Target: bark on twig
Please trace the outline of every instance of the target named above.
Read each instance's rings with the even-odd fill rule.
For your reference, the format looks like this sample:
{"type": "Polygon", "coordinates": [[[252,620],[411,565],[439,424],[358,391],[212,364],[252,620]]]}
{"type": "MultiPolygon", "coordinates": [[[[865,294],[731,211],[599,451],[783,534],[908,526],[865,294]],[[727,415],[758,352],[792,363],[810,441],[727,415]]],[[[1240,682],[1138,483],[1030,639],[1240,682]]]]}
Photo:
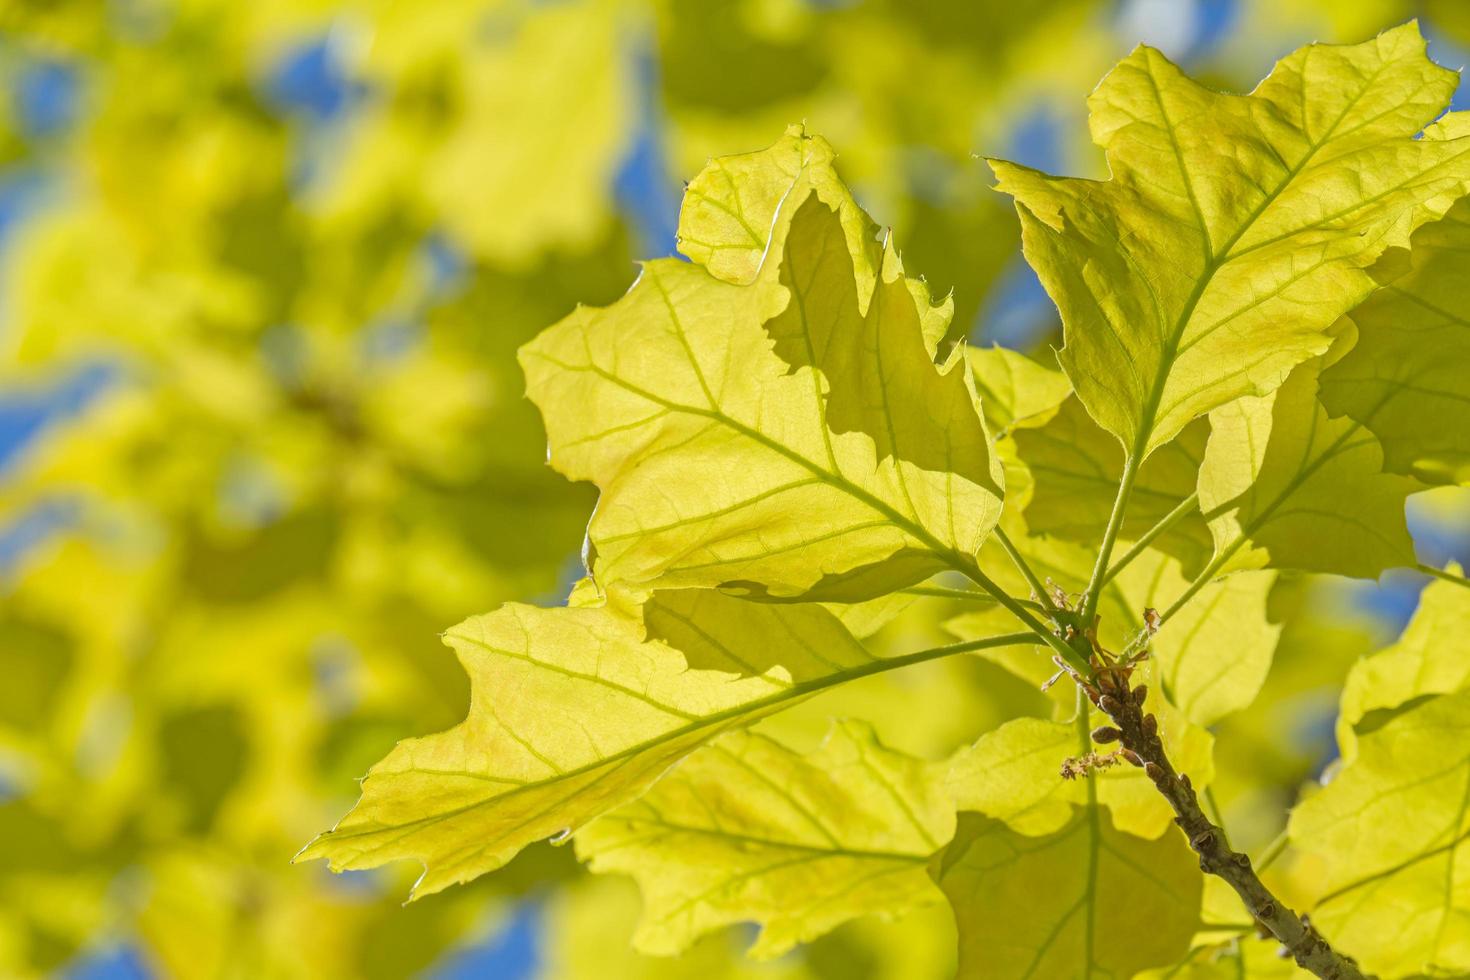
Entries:
{"type": "Polygon", "coordinates": [[[1333,949],[1304,916],[1299,916],[1271,893],[1256,874],[1247,855],[1230,849],[1223,831],[1206,817],[1187,775],[1177,773],[1167,757],[1154,717],[1142,711],[1146,686],[1130,687],[1127,668],[1097,664],[1096,684],[1074,675],[1094,704],[1110,718],[1117,731],[1099,729],[1105,741],[1117,741],[1122,747],[1120,754],[1131,763],[1135,758],[1176,813],[1175,822],[1186,835],[1192,849],[1199,855],[1201,869],[1228,882],[1257,921],[1277,939],[1300,967],[1325,980],[1369,980],[1353,959],[1333,949]]]}

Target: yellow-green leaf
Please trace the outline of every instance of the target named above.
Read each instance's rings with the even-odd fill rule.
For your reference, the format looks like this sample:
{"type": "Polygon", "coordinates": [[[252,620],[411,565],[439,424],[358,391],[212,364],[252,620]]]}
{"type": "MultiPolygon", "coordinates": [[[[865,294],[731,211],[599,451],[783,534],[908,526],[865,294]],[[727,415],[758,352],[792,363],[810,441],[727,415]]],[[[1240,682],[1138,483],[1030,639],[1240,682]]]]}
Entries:
{"type": "Polygon", "coordinates": [[[1387,247],[1406,244],[1414,227],[1443,214],[1470,185],[1470,140],[1414,138],[1450,101],[1457,75],[1430,62],[1416,25],[1407,24],[1357,46],[1310,45],[1284,58],[1250,95],[1223,95],[1191,80],[1157,51],[1141,46],[1108,75],[1089,98],[1091,135],[1106,153],[1112,177],[1105,181],[1053,177],[1010,163],[994,162],[1000,190],[1015,198],[1022,221],[1025,253],[1060,309],[1067,337],[1059,359],[1090,414],[1139,458],[1176,437],[1192,419],[1242,396],[1268,394],[1298,364],[1328,348],[1327,328],[1375,286],[1365,270],[1387,247]]]}
{"type": "MultiPolygon", "coordinates": [[[[836,154],[824,139],[808,136],[802,126],[793,125],[771,146],[755,152],[715,158],[687,185],[679,219],[677,242],[680,251],[722,281],[745,285],[756,282],[765,263],[767,246],[780,231],[780,212],[814,192],[837,211],[853,264],[859,293],[867,297],[874,289],[885,258],[876,246],[881,230],[852,197],[833,166],[836,154]]],[[[927,285],[920,279],[904,281],[918,305],[926,347],[932,355],[949,328],[953,310],[951,298],[934,304],[927,285]]]]}
{"type": "Polygon", "coordinates": [[[1295,965],[1292,959],[1279,955],[1280,945],[1273,939],[1262,939],[1253,933],[1222,943],[1197,946],[1179,963],[1166,969],[1151,970],[1137,976],[1134,980],[1309,980],[1313,975],[1295,965]]]}
{"type": "Polygon", "coordinates": [[[529,843],[574,831],[590,819],[637,796],[669,766],[726,729],[750,722],[841,675],[873,668],[876,662],[821,608],[754,604],[708,592],[662,594],[649,603],[644,624],[611,607],[543,609],[515,604],[469,620],[445,634],[471,679],[471,706],[467,720],[447,732],[402,742],[364,778],[360,803],[333,829],[308,845],[301,857],[327,857],[335,870],[372,867],[410,857],[426,866],[414,894],[427,894],[498,868],[529,843]]]}
{"type": "Polygon", "coordinates": [[[815,188],[823,200],[833,204],[839,213],[859,280],[871,291],[877,271],[872,262],[878,227],[858,206],[833,170],[835,154],[825,139],[809,137],[801,126],[790,126],[777,142],[758,151],[715,158],[687,185],[679,217],[677,243],[680,251],[722,281],[748,286],[759,278],[779,211],[795,189],[798,199],[815,188]]]}
{"type": "Polygon", "coordinates": [[[910,286],[891,247],[849,235],[850,196],[826,171],[831,153],[819,139],[801,137],[805,167],[780,204],[757,277],[747,285],[723,281],[701,266],[672,260],[650,261],[629,293],[607,309],[581,308],[521,350],[529,393],[546,418],[552,464],[571,478],[592,480],[603,492],[588,531],[591,572],[600,582],[640,588],[718,586],[760,594],[854,600],[874,596],[969,560],[996,521],[1000,510],[1000,477],[962,365],[936,368],[923,331],[927,290],[910,286]]]}
{"type": "MultiPolygon", "coordinates": [[[[1087,779],[1067,780],[1059,774],[1064,761],[1079,754],[1076,722],[1018,717],[981,736],[974,745],[958,754],[950,765],[949,784],[961,809],[978,812],[1005,822],[1011,829],[1031,837],[1053,833],[1070,821],[1073,807],[1090,802],[1087,779]]],[[[1172,827],[1173,812],[1141,769],[1121,763],[1096,772],[1096,800],[1109,810],[1119,831],[1155,839],[1172,827]]],[[[1213,736],[1188,722],[1153,690],[1149,694],[1148,710],[1156,715],[1172,761],[1200,788],[1213,780],[1213,736]]],[[[1089,729],[1110,723],[1102,713],[1089,711],[1089,729]]]]}
{"type": "MultiPolygon", "coordinates": [[[[1470,587],[1437,579],[1425,588],[1411,620],[1396,643],[1358,661],[1347,676],[1341,696],[1338,735],[1346,758],[1353,756],[1355,739],[1353,728],[1371,711],[1395,707],[1420,696],[1450,693],[1470,687],[1470,587]]],[[[1447,572],[1460,576],[1460,567],[1451,563],[1447,572]]]]}
{"type": "Polygon", "coordinates": [[[573,833],[599,815],[637,797],[671,766],[713,738],[840,683],[952,652],[942,647],[882,660],[859,645],[833,616],[819,606],[752,603],[711,590],[659,592],[643,607],[641,619],[619,603],[548,609],[512,604],[459,625],[444,635],[471,679],[469,717],[450,731],[402,742],[364,777],[360,802],[335,828],[306,846],[301,858],[326,857],[334,870],[376,867],[394,860],[415,859],[426,867],[414,895],[428,894],[496,869],[532,842],[573,833]]]}
{"type": "Polygon", "coordinates": [[[1209,518],[1216,549],[1210,566],[1217,574],[1243,568],[1271,567],[1375,578],[1385,569],[1414,564],[1415,557],[1405,520],[1405,499],[1423,487],[1411,478],[1382,472],[1382,450],[1372,433],[1348,418],[1330,419],[1317,398],[1318,360],[1300,366],[1277,391],[1262,397],[1245,398],[1210,413],[1212,431],[1199,481],[1200,506],[1209,518]]]}
{"type": "MultiPolygon", "coordinates": [[[[1024,512],[1027,526],[1034,534],[1053,535],[1094,547],[1102,538],[1124,468],[1124,454],[1114,439],[1094,422],[1077,398],[1069,398],[1045,425],[1015,432],[1016,448],[1035,485],[1024,512]]],[[[1144,462],[1137,473],[1120,533],[1124,539],[1137,539],[1194,493],[1210,429],[1208,421],[1199,418],[1185,428],[1180,437],[1144,462]]],[[[1211,539],[1207,525],[1197,510],[1192,510],[1154,541],[1154,546],[1178,558],[1188,570],[1199,571],[1210,557],[1211,539]]]]}
{"type": "MultiPolygon", "coordinates": [[[[1396,251],[1384,256],[1371,271],[1383,286],[1350,314],[1359,334],[1355,348],[1323,375],[1322,400],[1333,414],[1346,414],[1368,426],[1383,443],[1387,469],[1436,483],[1470,481],[1470,302],[1464,285],[1470,276],[1470,200],[1462,200],[1441,220],[1416,231],[1408,255],[1396,251]]],[[[1437,136],[1448,129],[1458,135],[1470,134],[1470,114],[1460,112],[1435,128],[1437,136]]]]}
{"type": "Polygon", "coordinates": [[[1294,846],[1319,857],[1326,864],[1310,917],[1332,943],[1357,959],[1366,970],[1385,975],[1461,975],[1470,970],[1470,690],[1418,700],[1365,717],[1357,728],[1358,755],[1321,791],[1294,809],[1288,829],[1294,846]]]}
{"type": "MultiPolygon", "coordinates": [[[[1270,668],[1280,628],[1267,619],[1267,600],[1277,575],[1268,571],[1243,572],[1205,585],[1162,626],[1149,644],[1154,665],[1152,675],[1172,704],[1196,725],[1209,726],[1225,716],[1248,706],[1260,691],[1270,668]]],[[[1128,607],[1141,616],[1145,608],[1165,609],[1188,588],[1188,580],[1175,561],[1150,550],[1133,561],[1113,581],[1128,607]]]]}
{"type": "Polygon", "coordinates": [[[991,819],[962,813],[955,840],[934,863],[934,873],[954,909],[960,932],[960,980],[1004,980],[1043,977],[1131,977],[1141,970],[1174,963],[1186,954],[1199,917],[1202,877],[1181,835],[1171,832],[1152,842],[1115,830],[1106,808],[1078,809],[1066,827],[1045,837],[1026,837],[991,819]]]}
{"type": "Polygon", "coordinates": [[[805,757],[764,735],[734,732],[695,752],[640,799],[597,819],[577,837],[578,854],[596,871],[633,874],[644,895],[644,911],[634,942],[645,953],[678,953],[706,931],[735,922],[756,922],[763,928],[750,953],[761,958],[780,955],[797,943],[808,942],[850,918],[871,914],[895,915],[939,898],[927,873],[927,861],[954,834],[954,806],[944,789],[941,767],[884,748],[865,723],[838,723],[818,751],[805,757]]]}
{"type": "Polygon", "coordinates": [[[1071,384],[1060,370],[1039,363],[1023,353],[1004,347],[970,347],[965,352],[981,401],[981,409],[994,437],[998,439],[1017,428],[1031,428],[1045,424],[1056,412],[1071,392],[1071,384]]]}

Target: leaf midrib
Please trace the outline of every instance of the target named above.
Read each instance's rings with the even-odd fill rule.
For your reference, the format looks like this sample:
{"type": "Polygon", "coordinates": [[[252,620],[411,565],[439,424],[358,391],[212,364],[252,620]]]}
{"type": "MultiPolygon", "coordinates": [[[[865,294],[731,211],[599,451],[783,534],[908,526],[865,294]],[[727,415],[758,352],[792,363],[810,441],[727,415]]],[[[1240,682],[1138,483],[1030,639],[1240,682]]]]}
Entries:
{"type": "MultiPolygon", "coordinates": [[[[740,833],[713,827],[682,824],[657,816],[622,814],[606,818],[633,826],[644,826],[675,833],[679,833],[716,838],[738,844],[750,844],[773,849],[805,852],[821,857],[837,857],[866,860],[909,862],[915,864],[925,864],[932,854],[924,854],[869,850],[836,844],[826,846],[740,833]]],[[[596,857],[622,848],[642,845],[653,838],[619,841],[612,845],[595,848],[591,856],[596,857]]]]}
{"type": "MultiPolygon", "coordinates": [[[[481,807],[501,802],[511,797],[556,784],[626,760],[686,735],[789,701],[793,701],[852,680],[960,653],[1011,645],[1033,645],[1036,638],[1029,632],[1002,635],[927,649],[913,654],[876,661],[809,681],[796,684],[761,698],[705,716],[609,755],[540,781],[518,785],[506,792],[492,795],[455,809],[393,824],[394,829],[429,825],[453,818],[481,807]]],[[[319,837],[308,849],[319,842],[370,837],[384,831],[383,826],[343,831],[336,828],[319,837]]],[[[369,773],[363,783],[400,775],[396,772],[369,773]]]]}
{"type": "Polygon", "coordinates": [[[776,441],[765,434],[731,417],[717,408],[700,408],[660,396],[613,373],[590,361],[583,365],[570,364],[537,351],[528,351],[529,356],[537,357],[563,370],[591,372],[608,382],[673,412],[706,418],[728,428],[805,469],[823,483],[855,499],[919,541],[952,569],[968,574],[974,570],[973,563],[965,556],[941,542],[925,528],[866,490],[853,483],[842,474],[829,471],[800,453],[776,441]]]}
{"type": "MultiPolygon", "coordinates": [[[[1304,170],[1313,157],[1333,138],[1338,127],[1388,65],[1381,66],[1363,85],[1321,137],[1311,142],[1305,154],[1285,172],[1281,180],[1258,204],[1218,251],[1211,249],[1205,266],[1171,331],[1143,412],[1131,452],[1135,456],[1142,453],[1150,440],[1157,423],[1157,413],[1185,331],[1192,316],[1210,283],[1225,265],[1239,257],[1230,253],[1243,236],[1304,170]]],[[[1186,185],[1192,188],[1191,176],[1179,159],[1180,174],[1186,185]]],[[[1210,241],[1209,231],[1200,215],[1200,231],[1206,242],[1210,241]]],[[[1175,138],[1172,124],[1166,115],[1161,113],[1168,127],[1171,140],[1175,138]]],[[[1148,72],[1151,83],[1158,89],[1150,64],[1148,72]]]]}

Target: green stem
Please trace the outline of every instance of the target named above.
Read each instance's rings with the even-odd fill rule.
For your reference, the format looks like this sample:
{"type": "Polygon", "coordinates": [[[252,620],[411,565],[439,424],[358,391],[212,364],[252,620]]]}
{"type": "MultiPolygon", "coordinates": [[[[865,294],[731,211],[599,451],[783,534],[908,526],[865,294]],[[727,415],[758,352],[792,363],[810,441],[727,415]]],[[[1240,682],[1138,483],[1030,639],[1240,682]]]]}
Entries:
{"type": "MultiPolygon", "coordinates": [[[[987,593],[971,590],[938,586],[912,586],[899,590],[899,593],[925,597],[944,598],[981,603],[987,605],[994,605],[998,604],[994,596],[987,593]]],[[[1046,612],[1038,603],[1017,599],[1018,604],[1037,612],[1046,612]]]]}
{"type": "MultiPolygon", "coordinates": [[[[1098,808],[1098,792],[1095,772],[1089,770],[1085,776],[1087,787],[1087,814],[1090,825],[1088,879],[1086,894],[1095,895],[1096,891],[1101,831],[1098,808]]],[[[1076,729],[1079,747],[1079,758],[1084,758],[1092,752],[1092,746],[1089,702],[1080,684],[1076,693],[1076,729]]],[[[1088,901],[1085,940],[1087,976],[1091,976],[1096,927],[1095,918],[1096,902],[1088,901]]]]}
{"type": "Polygon", "coordinates": [[[1417,571],[1431,576],[1466,588],[1470,588],[1470,581],[1463,577],[1423,563],[1419,563],[1414,566],[1417,571]]]}
{"type": "Polygon", "coordinates": [[[1269,868],[1285,851],[1289,841],[1289,834],[1284,828],[1266,847],[1256,865],[1257,871],[1262,872],[1269,868]]]}
{"type": "Polygon", "coordinates": [[[1046,587],[1001,527],[996,526],[993,533],[1014,564],[1033,591],[1040,605],[1048,612],[1055,611],[1055,606],[1046,587]]]}
{"type": "Polygon", "coordinates": [[[1161,615],[1159,621],[1160,626],[1166,622],[1186,604],[1200,589],[1213,580],[1217,572],[1234,554],[1245,540],[1243,535],[1221,552],[1194,578],[1186,589],[1161,615]]]}
{"type": "Polygon", "coordinates": [[[1169,530],[1181,520],[1198,508],[1198,493],[1193,493],[1162,518],[1133,544],[1127,552],[1107,569],[1101,581],[1104,585],[1110,581],[1158,538],[1169,530]]]}
{"type": "Polygon", "coordinates": [[[1089,628],[1094,618],[1114,545],[1121,528],[1129,499],[1142,459],[1142,453],[1135,451],[1127,457],[1112,511],[1101,542],[1093,571],[1084,598],[1080,621],[1089,628]]]}
{"type": "Polygon", "coordinates": [[[1091,678],[1092,670],[1086,658],[1053,632],[1049,630],[1028,611],[1019,601],[1008,594],[979,568],[978,562],[971,559],[961,570],[978,586],[995,598],[997,602],[1009,611],[1038,638],[1050,647],[1084,677],[1091,678]]]}

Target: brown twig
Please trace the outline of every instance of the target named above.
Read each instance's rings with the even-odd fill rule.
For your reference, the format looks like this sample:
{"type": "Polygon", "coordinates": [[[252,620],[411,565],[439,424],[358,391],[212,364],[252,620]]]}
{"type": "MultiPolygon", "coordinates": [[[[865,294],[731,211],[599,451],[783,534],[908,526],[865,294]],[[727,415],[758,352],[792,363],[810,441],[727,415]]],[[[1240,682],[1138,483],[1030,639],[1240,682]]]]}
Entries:
{"type": "Polygon", "coordinates": [[[1255,873],[1248,855],[1231,850],[1223,830],[1207,819],[1187,775],[1177,773],[1169,761],[1153,715],[1143,712],[1146,686],[1130,687],[1131,668],[1102,663],[1094,657],[1094,680],[1072,675],[1091,701],[1111,719],[1114,727],[1095,730],[1095,740],[1120,743],[1119,755],[1141,766],[1176,814],[1175,822],[1185,834],[1192,849],[1199,855],[1201,869],[1228,882],[1260,925],[1283,944],[1285,955],[1291,956],[1300,967],[1325,980],[1369,980],[1353,959],[1333,949],[1304,916],[1300,916],[1274,896],[1255,873]]]}

